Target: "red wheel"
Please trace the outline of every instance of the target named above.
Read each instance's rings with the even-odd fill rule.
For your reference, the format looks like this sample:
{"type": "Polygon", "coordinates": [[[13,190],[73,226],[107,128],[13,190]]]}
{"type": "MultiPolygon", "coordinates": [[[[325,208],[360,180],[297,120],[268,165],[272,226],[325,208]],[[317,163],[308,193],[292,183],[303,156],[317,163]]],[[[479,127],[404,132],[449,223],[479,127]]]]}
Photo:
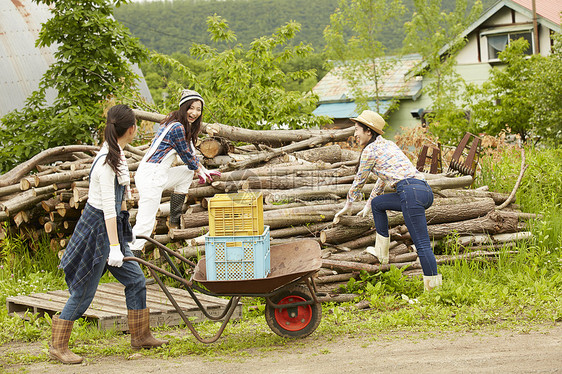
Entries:
{"type": "MultiPolygon", "coordinates": [[[[275,309],[275,319],[278,324],[288,331],[299,331],[306,327],[310,322],[312,318],[312,310],[311,305],[303,305],[296,307],[291,307],[280,309],[275,309]]],[[[304,298],[295,295],[283,298],[278,304],[282,305],[301,302],[306,302],[304,298]]]]}
{"type": "Polygon", "coordinates": [[[265,313],[266,321],[273,332],[283,337],[301,338],[309,335],[317,328],[320,322],[322,310],[320,304],[300,305],[302,306],[291,307],[290,304],[304,302],[312,300],[308,288],[301,286],[296,286],[288,290],[283,291],[273,297],[270,298],[271,301],[280,305],[286,305],[286,308],[274,308],[267,303],[265,313]]]}

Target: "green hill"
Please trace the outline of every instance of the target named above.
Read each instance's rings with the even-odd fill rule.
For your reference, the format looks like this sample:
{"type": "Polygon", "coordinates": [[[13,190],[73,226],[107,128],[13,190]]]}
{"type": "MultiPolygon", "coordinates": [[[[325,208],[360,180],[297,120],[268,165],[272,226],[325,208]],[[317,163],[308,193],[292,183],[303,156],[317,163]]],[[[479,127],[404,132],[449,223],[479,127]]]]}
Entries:
{"type": "Polygon", "coordinates": [[[188,53],[192,43],[200,43],[211,44],[205,21],[207,17],[216,13],[226,19],[238,38],[237,42],[247,44],[258,37],[272,34],[275,29],[294,19],[301,24],[301,31],[294,41],[297,45],[302,41],[313,44],[316,51],[324,46],[323,30],[329,23],[329,17],[336,8],[337,0],[235,0],[217,1],[190,0],[180,1],[176,0],[172,2],[152,2],[127,4],[115,10],[114,15],[121,22],[150,49],[163,53],[170,54],[175,52],[188,53]]]}
{"type": "MultiPolygon", "coordinates": [[[[207,31],[206,18],[216,13],[228,21],[231,29],[236,33],[239,43],[248,44],[256,38],[271,34],[280,26],[291,20],[301,23],[301,31],[293,41],[296,45],[302,41],[311,44],[318,53],[324,48],[323,30],[330,22],[330,16],[337,7],[338,0],[175,0],[173,1],[130,3],[115,9],[114,16],[121,22],[150,49],[167,54],[178,53],[188,53],[192,43],[212,44],[207,31]]],[[[394,25],[390,25],[384,35],[385,44],[389,51],[401,48],[403,37],[403,24],[411,18],[412,10],[412,0],[403,0],[406,10],[403,16],[394,25]]],[[[450,9],[454,8],[455,0],[443,0],[443,8],[450,9]]],[[[484,9],[493,4],[496,0],[483,0],[484,9]]],[[[472,4],[475,0],[467,0],[472,4]]]]}

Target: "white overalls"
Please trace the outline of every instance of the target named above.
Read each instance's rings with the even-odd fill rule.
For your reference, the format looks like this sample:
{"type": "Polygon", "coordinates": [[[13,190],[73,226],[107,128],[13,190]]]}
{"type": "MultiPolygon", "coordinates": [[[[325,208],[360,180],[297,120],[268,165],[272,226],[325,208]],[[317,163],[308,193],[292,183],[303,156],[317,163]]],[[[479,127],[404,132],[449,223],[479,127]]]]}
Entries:
{"type": "MultiPolygon", "coordinates": [[[[154,153],[174,123],[170,123],[147,151],[140,163],[135,176],[135,182],[139,195],[138,211],[136,216],[136,220],[133,230],[133,239],[138,235],[151,236],[156,220],[157,211],[161,201],[161,197],[164,190],[173,189],[174,193],[183,194],[187,194],[194,176],[194,171],[189,169],[186,165],[171,167],[176,158],[177,152],[173,149],[162,159],[160,163],[149,163],[147,161],[154,153]]],[[[142,239],[134,239],[130,246],[131,250],[142,250],[146,240],[142,239]]]]}

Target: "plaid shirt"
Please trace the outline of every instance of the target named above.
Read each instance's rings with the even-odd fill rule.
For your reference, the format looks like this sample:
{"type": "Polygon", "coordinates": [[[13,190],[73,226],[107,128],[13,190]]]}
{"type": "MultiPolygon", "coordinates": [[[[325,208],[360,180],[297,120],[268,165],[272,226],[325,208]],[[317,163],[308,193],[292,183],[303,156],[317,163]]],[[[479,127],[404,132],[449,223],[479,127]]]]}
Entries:
{"type": "Polygon", "coordinates": [[[103,211],[95,208],[87,203],[62,257],[59,267],[63,269],[65,273],[65,279],[71,293],[82,285],[90,278],[94,266],[103,260],[103,252],[104,246],[109,246],[109,241],[105,225],[105,221],[103,211]]]}
{"type": "MultiPolygon", "coordinates": [[[[164,137],[156,150],[149,158],[146,162],[153,163],[160,163],[171,150],[175,150],[183,162],[187,165],[190,170],[197,170],[199,161],[191,147],[186,140],[186,135],[185,130],[182,124],[178,122],[174,122],[169,126],[173,126],[164,137]]],[[[154,139],[153,142],[158,138],[169,124],[167,123],[160,126],[154,139]]]]}
{"type": "Polygon", "coordinates": [[[374,142],[365,147],[361,155],[359,168],[351,188],[348,193],[348,201],[352,202],[361,199],[361,190],[370,172],[373,172],[378,178],[368,200],[368,204],[376,196],[382,194],[386,185],[393,186],[402,179],[413,178],[425,180],[424,175],[417,170],[406,156],[394,142],[385,139],[380,135],[374,142]]]}

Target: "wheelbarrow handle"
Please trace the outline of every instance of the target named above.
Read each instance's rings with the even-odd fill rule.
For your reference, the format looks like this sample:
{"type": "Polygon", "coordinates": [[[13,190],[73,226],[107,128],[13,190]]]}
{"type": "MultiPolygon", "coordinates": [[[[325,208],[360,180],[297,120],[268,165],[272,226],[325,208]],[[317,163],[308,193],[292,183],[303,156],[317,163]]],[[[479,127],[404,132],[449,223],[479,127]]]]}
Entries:
{"type": "Polygon", "coordinates": [[[194,269],[196,266],[196,264],[188,259],[167,247],[150,237],[142,235],[137,235],[136,238],[139,239],[143,239],[148,241],[156,246],[160,249],[173,256],[188,264],[194,269]]]}
{"type": "Polygon", "coordinates": [[[189,280],[187,280],[181,277],[171,273],[151,263],[137,257],[128,257],[130,256],[122,258],[124,262],[131,261],[135,261],[139,263],[144,265],[153,270],[161,273],[165,275],[174,279],[183,284],[187,287],[191,287],[193,283],[189,280]]]}

